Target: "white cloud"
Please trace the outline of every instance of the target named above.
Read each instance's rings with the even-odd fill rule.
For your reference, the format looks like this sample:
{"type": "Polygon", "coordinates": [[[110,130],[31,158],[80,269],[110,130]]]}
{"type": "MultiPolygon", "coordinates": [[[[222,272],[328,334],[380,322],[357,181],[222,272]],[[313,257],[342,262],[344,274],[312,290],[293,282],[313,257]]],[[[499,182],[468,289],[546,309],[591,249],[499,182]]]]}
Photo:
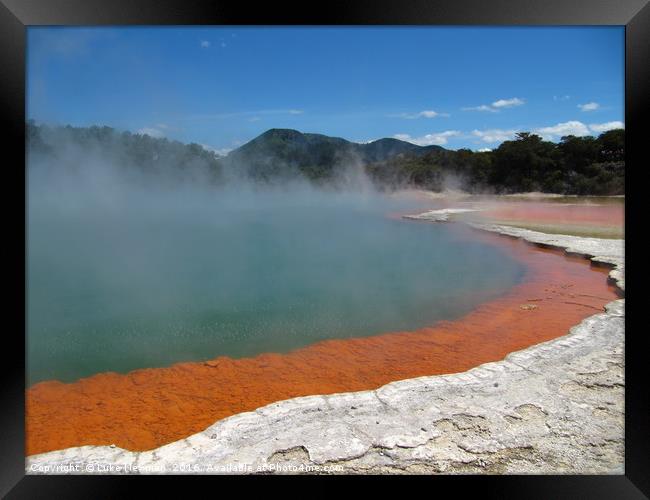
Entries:
{"type": "Polygon", "coordinates": [[[495,143],[513,139],[518,131],[513,129],[508,130],[500,129],[491,129],[482,131],[478,130],[473,130],[471,133],[482,141],[486,143],[495,143]]]}
{"type": "Polygon", "coordinates": [[[525,100],[520,98],[515,97],[508,99],[500,99],[495,101],[489,105],[484,104],[479,106],[470,107],[466,107],[460,108],[464,111],[498,112],[502,109],[523,105],[525,102],[525,100]]]}
{"type": "Polygon", "coordinates": [[[232,148],[215,148],[211,146],[204,144],[200,144],[203,148],[214,153],[218,156],[226,156],[231,150],[232,152],[232,148]]]}
{"type": "Polygon", "coordinates": [[[498,112],[498,110],[491,107],[487,105],[479,105],[481,106],[470,107],[466,107],[460,108],[464,111],[474,111],[493,112],[498,112]]]}
{"type": "Polygon", "coordinates": [[[256,122],[261,120],[261,118],[257,116],[256,116],[249,118],[249,122],[256,122]]]}
{"type": "Polygon", "coordinates": [[[493,149],[489,148],[485,147],[487,148],[480,148],[476,151],[479,152],[491,152],[492,150],[493,149]]]}
{"type": "MultiPolygon", "coordinates": [[[[554,141],[558,140],[562,137],[571,135],[581,137],[603,132],[614,129],[624,128],[623,122],[619,121],[615,121],[599,124],[592,124],[588,125],[576,120],[564,122],[552,126],[542,127],[534,129],[510,129],[506,130],[502,129],[476,130],[472,131],[472,134],[483,142],[490,144],[503,142],[509,140],[513,140],[518,132],[524,130],[530,130],[531,132],[540,136],[545,140],[554,141]]],[[[487,148],[477,150],[480,151],[487,150],[487,148]]]]}
{"type": "Polygon", "coordinates": [[[296,115],[302,114],[305,112],[302,110],[295,109],[291,109],[287,111],[289,114],[296,115]]]}
{"type": "Polygon", "coordinates": [[[431,110],[426,110],[415,113],[401,113],[397,115],[388,115],[388,116],[404,118],[405,119],[432,118],[439,117],[447,117],[450,115],[446,113],[441,113],[431,110]]]}
{"type": "Polygon", "coordinates": [[[494,102],[490,105],[494,108],[506,108],[510,107],[523,105],[525,101],[522,99],[516,97],[509,99],[501,99],[494,102]]]}
{"type": "Polygon", "coordinates": [[[138,130],[136,134],[147,135],[153,138],[160,138],[164,137],[164,133],[160,130],[156,128],[145,127],[138,130]]]}
{"type": "Polygon", "coordinates": [[[203,48],[208,48],[212,45],[211,44],[208,40],[204,40],[200,42],[200,46],[203,48]]]}
{"type": "Polygon", "coordinates": [[[581,111],[585,112],[592,111],[599,109],[600,107],[599,103],[595,102],[588,102],[590,103],[582,104],[578,104],[577,107],[581,109],[581,111]]]}
{"type": "Polygon", "coordinates": [[[425,110],[418,113],[419,116],[427,118],[433,118],[437,116],[440,116],[440,114],[435,111],[431,110],[425,110]]]}
{"type": "Polygon", "coordinates": [[[412,137],[408,134],[395,134],[394,138],[422,146],[435,145],[442,145],[447,144],[449,138],[461,135],[460,131],[450,130],[449,131],[427,134],[420,137],[412,137]]]}
{"type": "Polygon", "coordinates": [[[590,132],[588,127],[584,123],[574,120],[556,124],[557,125],[539,128],[533,131],[547,140],[553,140],[553,139],[571,135],[576,136],[587,136],[590,132]]]}
{"type": "Polygon", "coordinates": [[[613,121],[600,124],[590,124],[588,128],[594,132],[600,133],[605,132],[609,130],[615,129],[624,128],[624,123],[620,121],[613,121]]]}

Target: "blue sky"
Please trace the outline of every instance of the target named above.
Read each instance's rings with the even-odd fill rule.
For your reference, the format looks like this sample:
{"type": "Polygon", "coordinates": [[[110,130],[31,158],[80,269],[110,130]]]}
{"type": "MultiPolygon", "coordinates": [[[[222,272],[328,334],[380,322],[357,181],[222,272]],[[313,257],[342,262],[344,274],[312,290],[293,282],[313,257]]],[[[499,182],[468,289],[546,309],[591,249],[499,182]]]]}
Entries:
{"type": "Polygon", "coordinates": [[[38,122],[84,126],[96,124],[196,143],[224,152],[248,141],[270,128],[288,128],[342,137],[360,143],[384,137],[396,137],[419,144],[438,144],[451,149],[466,147],[476,150],[495,147],[521,130],[533,131],[555,142],[563,135],[593,135],[624,124],[624,28],[620,27],[311,27],[110,27],[94,28],[28,27],[27,115],[38,122]]]}

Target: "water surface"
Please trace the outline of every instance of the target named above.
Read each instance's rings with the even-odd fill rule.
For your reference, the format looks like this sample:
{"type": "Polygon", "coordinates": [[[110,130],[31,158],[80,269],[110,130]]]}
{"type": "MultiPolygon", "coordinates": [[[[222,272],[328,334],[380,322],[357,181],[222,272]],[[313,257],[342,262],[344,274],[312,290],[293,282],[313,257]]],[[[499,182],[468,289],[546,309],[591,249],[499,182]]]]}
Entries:
{"type": "Polygon", "coordinates": [[[102,371],[124,372],[139,368],[165,366],[175,362],[211,359],[221,355],[241,357],[267,352],[284,352],[325,339],[372,335],[384,332],[414,329],[467,313],[479,303],[494,298],[522,280],[525,269],[498,248],[459,235],[453,225],[410,223],[385,217],[386,212],[407,210],[409,205],[374,194],[320,192],[309,190],[263,192],[243,189],[229,192],[90,190],[86,192],[34,183],[30,186],[28,212],[28,383],[49,379],[70,381],[102,371]]]}

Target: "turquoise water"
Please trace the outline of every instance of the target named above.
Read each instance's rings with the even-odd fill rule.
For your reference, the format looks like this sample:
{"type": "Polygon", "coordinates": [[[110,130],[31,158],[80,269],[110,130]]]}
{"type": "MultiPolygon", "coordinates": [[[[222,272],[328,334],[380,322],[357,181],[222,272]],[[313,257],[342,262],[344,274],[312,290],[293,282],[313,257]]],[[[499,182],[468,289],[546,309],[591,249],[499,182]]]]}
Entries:
{"type": "Polygon", "coordinates": [[[525,270],[496,247],[469,240],[452,224],[409,223],[384,217],[387,212],[409,209],[407,204],[376,195],[307,192],[264,192],[247,191],[223,193],[160,192],[104,193],[30,187],[28,211],[28,286],[27,363],[29,384],[49,378],[70,381],[102,371],[125,372],[136,368],[164,366],[181,361],[210,359],[220,355],[239,357],[268,352],[283,352],[324,339],[371,335],[389,331],[413,329],[462,315],[481,302],[500,295],[522,279],[525,270]]]}

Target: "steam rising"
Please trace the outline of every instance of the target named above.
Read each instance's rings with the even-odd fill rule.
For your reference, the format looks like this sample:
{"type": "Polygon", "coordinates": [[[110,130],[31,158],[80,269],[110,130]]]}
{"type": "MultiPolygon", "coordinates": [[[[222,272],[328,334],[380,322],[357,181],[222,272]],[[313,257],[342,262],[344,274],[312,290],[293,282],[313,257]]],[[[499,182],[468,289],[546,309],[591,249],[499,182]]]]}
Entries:
{"type": "Polygon", "coordinates": [[[180,158],[149,158],[154,170],[140,168],[116,143],[112,149],[94,144],[84,146],[60,136],[28,155],[28,368],[30,382],[51,378],[71,380],[105,370],[123,371],[187,360],[209,359],[221,355],[246,356],[268,351],[284,351],[327,338],[370,334],[418,327],[468,311],[475,303],[502,292],[520,278],[523,270],[494,249],[464,239],[449,228],[419,225],[386,218],[386,213],[413,211],[413,201],[392,199],[377,192],[366,177],[361,162],[352,160],[329,187],[318,188],[300,176],[275,185],[253,183],[226,166],[217,173],[209,157],[180,165],[180,158]]]}

